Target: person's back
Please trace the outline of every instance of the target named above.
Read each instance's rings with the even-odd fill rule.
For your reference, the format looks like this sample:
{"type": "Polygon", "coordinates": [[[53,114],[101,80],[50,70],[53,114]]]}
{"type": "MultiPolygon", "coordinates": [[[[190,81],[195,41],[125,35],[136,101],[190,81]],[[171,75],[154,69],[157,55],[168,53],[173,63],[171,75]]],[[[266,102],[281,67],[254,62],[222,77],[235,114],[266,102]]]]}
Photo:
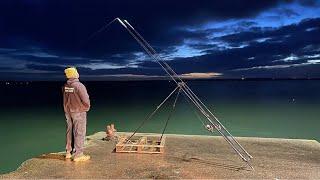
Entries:
{"type": "Polygon", "coordinates": [[[90,107],[90,102],[89,97],[87,93],[86,87],[76,78],[70,78],[72,79],[68,79],[63,88],[64,103],[64,111],[67,112],[85,112],[89,111],[90,107]]]}
{"type": "Polygon", "coordinates": [[[90,156],[83,154],[85,136],[86,134],[87,112],[90,108],[90,100],[86,88],[79,80],[79,74],[75,68],[72,67],[65,70],[65,74],[68,80],[65,84],[62,89],[63,93],[63,105],[65,113],[67,125],[66,136],[66,158],[68,159],[73,158],[73,161],[85,161],[90,159],[90,156]]]}

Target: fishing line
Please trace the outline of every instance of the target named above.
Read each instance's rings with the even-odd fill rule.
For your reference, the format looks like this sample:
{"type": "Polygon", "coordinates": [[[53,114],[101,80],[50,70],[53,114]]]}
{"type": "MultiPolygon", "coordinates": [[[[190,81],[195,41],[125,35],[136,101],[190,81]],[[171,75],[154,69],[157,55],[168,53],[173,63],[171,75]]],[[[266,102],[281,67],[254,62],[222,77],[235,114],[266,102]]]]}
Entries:
{"type": "Polygon", "coordinates": [[[98,34],[102,32],[108,28],[113,22],[114,22],[119,18],[116,18],[114,19],[104,26],[101,27],[103,28],[101,28],[95,32],[90,35],[85,42],[86,43],[96,36],[98,34]]]}

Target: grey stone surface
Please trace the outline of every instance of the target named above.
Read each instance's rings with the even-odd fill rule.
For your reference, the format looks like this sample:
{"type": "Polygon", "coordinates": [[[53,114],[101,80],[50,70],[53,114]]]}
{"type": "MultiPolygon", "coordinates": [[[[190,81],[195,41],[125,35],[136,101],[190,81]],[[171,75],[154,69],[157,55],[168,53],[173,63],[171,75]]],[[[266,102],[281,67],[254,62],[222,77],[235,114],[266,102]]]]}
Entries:
{"type": "Polygon", "coordinates": [[[73,178],[83,178],[87,179],[96,178],[159,178],[163,179],[180,178],[207,178],[234,179],[238,178],[253,179],[261,178],[276,179],[320,179],[320,145],[317,141],[311,140],[278,139],[264,138],[237,138],[242,145],[249,151],[254,158],[251,162],[255,169],[253,172],[243,168],[244,164],[221,137],[177,135],[166,135],[166,145],[164,154],[136,154],[114,153],[115,142],[109,141],[100,140],[106,135],[102,132],[100,132],[88,137],[85,152],[91,155],[91,160],[86,162],[81,162],[75,163],[69,160],[65,160],[62,153],[52,153],[33,158],[23,163],[16,171],[6,174],[0,176],[0,178],[73,178]]]}

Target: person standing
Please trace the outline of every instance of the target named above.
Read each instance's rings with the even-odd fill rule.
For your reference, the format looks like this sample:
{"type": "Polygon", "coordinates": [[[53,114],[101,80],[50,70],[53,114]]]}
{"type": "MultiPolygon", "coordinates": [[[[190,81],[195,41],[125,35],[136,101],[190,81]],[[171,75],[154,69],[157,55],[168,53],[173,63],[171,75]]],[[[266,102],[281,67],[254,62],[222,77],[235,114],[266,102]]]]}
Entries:
{"type": "Polygon", "coordinates": [[[67,81],[62,89],[63,93],[63,104],[66,120],[67,125],[66,132],[66,152],[65,159],[71,159],[76,162],[81,161],[86,161],[90,159],[90,156],[83,153],[84,149],[84,144],[86,133],[87,113],[90,108],[90,100],[86,88],[79,80],[79,73],[75,67],[69,67],[64,70],[67,81]]]}

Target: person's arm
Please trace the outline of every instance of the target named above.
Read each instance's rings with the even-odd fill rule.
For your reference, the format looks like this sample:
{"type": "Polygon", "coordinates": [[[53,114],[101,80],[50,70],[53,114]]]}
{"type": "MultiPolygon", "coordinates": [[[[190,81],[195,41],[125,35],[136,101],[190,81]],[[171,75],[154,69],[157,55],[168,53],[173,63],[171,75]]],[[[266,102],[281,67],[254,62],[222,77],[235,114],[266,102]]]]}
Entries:
{"type": "Polygon", "coordinates": [[[66,86],[62,86],[61,88],[62,96],[63,96],[62,101],[64,111],[66,112],[66,96],[65,98],[64,87],[66,86]]]}
{"type": "Polygon", "coordinates": [[[82,102],[86,107],[90,108],[90,102],[89,95],[88,95],[86,87],[81,83],[80,84],[78,90],[79,95],[82,102]]]}

